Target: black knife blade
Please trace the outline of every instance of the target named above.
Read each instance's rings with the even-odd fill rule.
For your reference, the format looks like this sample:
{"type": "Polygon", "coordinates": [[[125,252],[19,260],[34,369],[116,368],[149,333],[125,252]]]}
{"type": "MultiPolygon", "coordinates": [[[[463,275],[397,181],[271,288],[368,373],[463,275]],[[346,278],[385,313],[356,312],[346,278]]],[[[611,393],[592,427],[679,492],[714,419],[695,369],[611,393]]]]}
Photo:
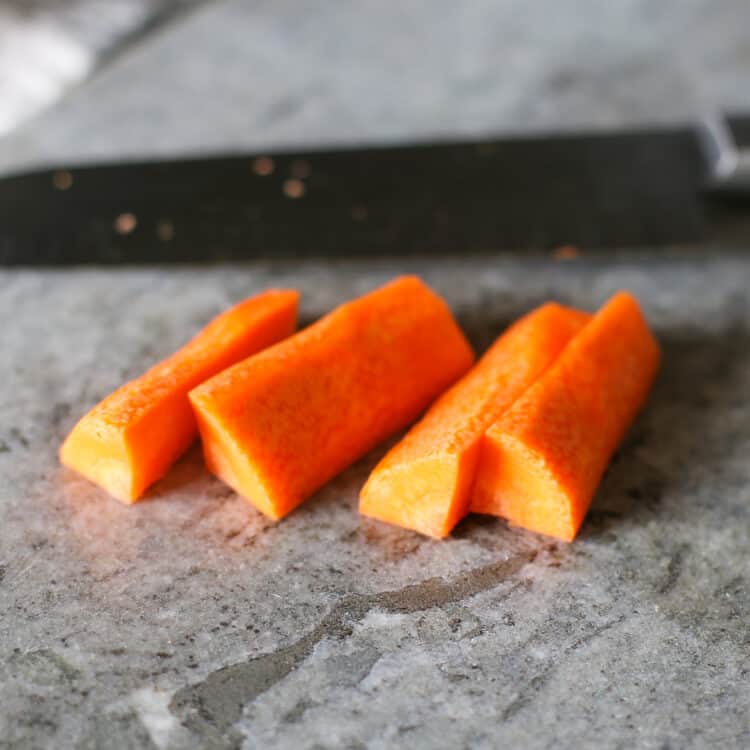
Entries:
{"type": "MultiPolygon", "coordinates": [[[[64,165],[0,179],[0,265],[29,265],[197,262],[265,257],[351,256],[545,249],[569,243],[589,250],[645,246],[649,247],[750,240],[748,203],[711,197],[705,153],[696,127],[685,126],[650,130],[294,153],[254,154],[85,166],[64,165]]],[[[743,138],[750,136],[750,117],[731,118],[732,132],[743,138]]]]}

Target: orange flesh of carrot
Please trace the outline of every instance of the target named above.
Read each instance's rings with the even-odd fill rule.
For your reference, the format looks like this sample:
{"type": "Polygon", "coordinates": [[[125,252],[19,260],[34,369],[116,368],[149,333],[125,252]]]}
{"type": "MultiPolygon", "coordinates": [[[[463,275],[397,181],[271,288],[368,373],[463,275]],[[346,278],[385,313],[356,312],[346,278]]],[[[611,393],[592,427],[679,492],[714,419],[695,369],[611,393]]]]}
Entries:
{"type": "Polygon", "coordinates": [[[550,302],[523,317],[498,338],[473,369],[436,401],[424,416],[397,445],[388,452],[371,474],[360,495],[360,512],[365,515],[437,538],[447,536],[455,525],[467,513],[482,435],[542,373],[554,360],[566,344],[591,319],[588,314],[550,302]]]}
{"type": "Polygon", "coordinates": [[[121,501],[127,503],[135,502],[149,485],[164,475],[175,460],[186,450],[197,434],[197,424],[188,399],[188,392],[197,385],[229,366],[291,334],[295,329],[299,295],[296,291],[272,290],[244,301],[218,316],[184,347],[149,370],[142,376],[124,385],[97,405],[78,422],[61,447],[60,459],[63,464],[77,471],[121,501]]]}
{"type": "Polygon", "coordinates": [[[473,363],[473,353],[443,300],[415,277],[401,277],[381,288],[340,307],[291,338],[223,372],[192,391],[190,397],[198,419],[208,468],[272,519],[280,519],[371,448],[412,421],[441,392],[465,372],[473,363]]]}
{"type": "Polygon", "coordinates": [[[558,359],[530,389],[487,431],[481,445],[479,463],[471,510],[501,516],[520,526],[568,541],[575,538],[600,480],[616,447],[645,401],[659,366],[660,354],[658,344],[649,330],[636,300],[629,294],[622,292],[615,295],[592,319],[564,350],[558,359]]]}

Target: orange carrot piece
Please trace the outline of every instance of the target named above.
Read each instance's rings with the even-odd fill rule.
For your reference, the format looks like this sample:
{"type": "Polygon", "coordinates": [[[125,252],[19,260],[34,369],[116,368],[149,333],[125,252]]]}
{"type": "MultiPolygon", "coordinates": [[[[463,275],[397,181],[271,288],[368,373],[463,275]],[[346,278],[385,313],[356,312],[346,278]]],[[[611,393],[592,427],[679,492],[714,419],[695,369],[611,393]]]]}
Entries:
{"type": "Polygon", "coordinates": [[[435,402],[425,415],[396,446],[391,449],[372,472],[360,495],[360,512],[365,515],[437,538],[446,537],[468,510],[482,435],[542,373],[554,360],[566,344],[589,321],[590,315],[550,302],[523,317],[498,338],[473,369],[435,402]]]}
{"type": "Polygon", "coordinates": [[[286,341],[227,370],[192,391],[190,397],[197,414],[208,468],[273,520],[283,517],[338,473],[385,438],[407,425],[443,390],[464,373],[473,363],[473,353],[442,299],[415,277],[402,277],[373,292],[340,307],[286,341]]]}
{"type": "Polygon", "coordinates": [[[636,300],[629,294],[622,292],[615,295],[568,345],[557,360],[545,373],[486,433],[481,445],[479,463],[471,510],[501,516],[520,526],[568,541],[575,538],[600,480],[616,447],[645,401],[659,366],[660,354],[658,344],[649,330],[636,300]]]}
{"type": "Polygon", "coordinates": [[[79,421],[60,448],[60,459],[63,464],[79,472],[125,504],[135,502],[149,485],[164,475],[175,460],[186,450],[197,434],[197,425],[188,398],[188,392],[195,386],[229,366],[291,334],[295,329],[299,293],[288,290],[271,290],[240,303],[217,317],[183,348],[150,369],[142,376],[124,385],[102,401],[79,421]]]}

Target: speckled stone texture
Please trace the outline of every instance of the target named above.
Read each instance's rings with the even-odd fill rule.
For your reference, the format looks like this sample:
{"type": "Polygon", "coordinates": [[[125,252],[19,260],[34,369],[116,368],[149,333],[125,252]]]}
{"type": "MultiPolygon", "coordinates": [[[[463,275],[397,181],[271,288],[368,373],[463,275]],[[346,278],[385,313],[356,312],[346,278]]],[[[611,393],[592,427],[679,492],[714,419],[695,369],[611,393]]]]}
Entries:
{"type": "Polygon", "coordinates": [[[691,120],[714,109],[748,109],[750,9],[747,0],[403,0],[350,0],[344,3],[327,0],[212,0],[184,19],[128,51],[40,117],[0,141],[0,169],[5,171],[47,161],[66,162],[293,146],[299,150],[315,146],[477,136],[488,133],[612,127],[691,120]]]}
{"type": "Polygon", "coordinates": [[[139,270],[5,271],[0,276],[0,315],[3,321],[0,385],[0,748],[601,748],[745,748],[749,746],[750,490],[750,254],[587,256],[563,264],[547,258],[499,257],[296,263],[139,270]],[[305,321],[403,271],[420,273],[446,296],[477,347],[484,347],[513,318],[548,297],[592,309],[620,286],[639,294],[664,346],[664,366],[649,404],[613,461],[578,540],[570,545],[527,533],[490,518],[469,517],[447,541],[438,542],[357,517],[356,492],[384,448],[373,451],[283,522],[273,526],[206,471],[195,447],[140,505],[125,508],[56,463],[56,447],[80,414],[113,388],[177,346],[219,309],[272,284],[300,287],[305,321]]]}

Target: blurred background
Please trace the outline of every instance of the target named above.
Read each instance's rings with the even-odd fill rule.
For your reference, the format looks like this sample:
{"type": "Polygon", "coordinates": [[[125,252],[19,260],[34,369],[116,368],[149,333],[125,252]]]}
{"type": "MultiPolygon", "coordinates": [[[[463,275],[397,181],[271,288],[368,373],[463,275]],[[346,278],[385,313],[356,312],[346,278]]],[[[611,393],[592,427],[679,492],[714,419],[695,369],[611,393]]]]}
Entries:
{"type": "Polygon", "coordinates": [[[535,0],[465,0],[456,3],[437,0],[358,0],[354,2],[265,0],[0,0],[0,171],[7,172],[38,164],[320,144],[356,144],[684,121],[715,109],[742,110],[750,106],[750,5],[747,0],[535,0]]]}

